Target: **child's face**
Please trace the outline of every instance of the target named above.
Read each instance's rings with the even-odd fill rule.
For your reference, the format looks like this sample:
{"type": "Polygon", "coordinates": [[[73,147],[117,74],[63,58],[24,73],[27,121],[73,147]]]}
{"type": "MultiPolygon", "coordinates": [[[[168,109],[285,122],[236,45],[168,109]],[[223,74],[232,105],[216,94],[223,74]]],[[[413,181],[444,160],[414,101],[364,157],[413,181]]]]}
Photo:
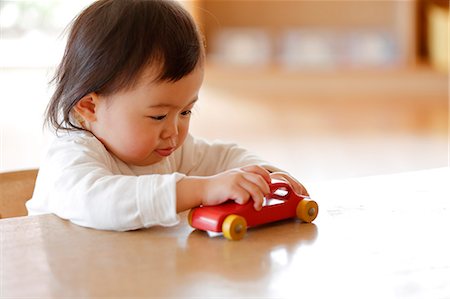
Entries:
{"type": "Polygon", "coordinates": [[[90,123],[90,128],[93,134],[105,145],[107,149],[123,161],[129,164],[144,166],[156,163],[168,156],[183,144],[188,133],[191,111],[198,97],[199,90],[203,81],[203,67],[197,67],[192,73],[173,83],[165,82],[153,83],[154,76],[150,68],[142,75],[137,85],[132,89],[115,93],[106,97],[99,95],[98,102],[95,106],[96,121],[90,123]]]}

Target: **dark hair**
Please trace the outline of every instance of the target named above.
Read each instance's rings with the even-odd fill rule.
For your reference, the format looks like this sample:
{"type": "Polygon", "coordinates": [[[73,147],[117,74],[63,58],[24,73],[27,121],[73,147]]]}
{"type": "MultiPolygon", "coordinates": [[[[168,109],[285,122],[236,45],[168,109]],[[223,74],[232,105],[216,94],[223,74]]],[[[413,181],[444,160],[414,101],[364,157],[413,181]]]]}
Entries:
{"type": "Polygon", "coordinates": [[[101,0],[94,3],[79,14],[72,23],[64,55],[52,81],[56,84],[56,89],[47,107],[45,123],[54,127],[56,131],[60,129],[71,130],[84,130],[72,122],[71,113],[72,109],[81,98],[92,92],[107,95],[125,89],[132,88],[146,67],[155,62],[160,71],[156,81],[175,82],[192,72],[203,59],[204,54],[203,41],[195,24],[188,12],[179,4],[173,1],[155,0],[101,0]]]}

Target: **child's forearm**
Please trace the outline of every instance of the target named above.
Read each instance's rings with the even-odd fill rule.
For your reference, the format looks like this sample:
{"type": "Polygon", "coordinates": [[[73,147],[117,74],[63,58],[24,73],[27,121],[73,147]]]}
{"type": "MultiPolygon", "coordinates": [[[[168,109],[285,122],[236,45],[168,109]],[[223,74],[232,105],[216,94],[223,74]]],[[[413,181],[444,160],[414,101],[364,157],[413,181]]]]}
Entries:
{"type": "Polygon", "coordinates": [[[177,200],[176,205],[177,213],[202,205],[203,192],[204,193],[205,178],[201,177],[189,176],[191,177],[185,177],[177,183],[176,190],[176,196],[177,200]]]}

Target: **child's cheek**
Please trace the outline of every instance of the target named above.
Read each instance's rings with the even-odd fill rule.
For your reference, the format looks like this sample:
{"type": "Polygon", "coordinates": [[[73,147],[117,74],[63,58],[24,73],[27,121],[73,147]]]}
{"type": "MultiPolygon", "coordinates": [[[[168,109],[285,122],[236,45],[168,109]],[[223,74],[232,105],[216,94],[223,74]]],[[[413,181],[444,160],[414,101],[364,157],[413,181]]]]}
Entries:
{"type": "Polygon", "coordinates": [[[154,150],[156,145],[156,141],[152,133],[147,130],[142,130],[138,128],[133,128],[129,131],[129,135],[126,138],[126,143],[127,151],[129,155],[138,159],[142,159],[146,157],[151,154],[154,150]]]}
{"type": "Polygon", "coordinates": [[[181,129],[179,133],[177,148],[181,147],[185,141],[186,138],[189,130],[188,131],[188,127],[184,127],[186,128],[181,129]]]}

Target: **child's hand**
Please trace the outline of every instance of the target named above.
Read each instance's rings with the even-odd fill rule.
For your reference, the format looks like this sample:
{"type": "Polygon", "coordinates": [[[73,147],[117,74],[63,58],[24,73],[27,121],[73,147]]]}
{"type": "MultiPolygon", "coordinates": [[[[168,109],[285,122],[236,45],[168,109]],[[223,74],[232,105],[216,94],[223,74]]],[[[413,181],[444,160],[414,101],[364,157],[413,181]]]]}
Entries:
{"type": "Polygon", "coordinates": [[[245,204],[249,199],[253,199],[254,203],[255,210],[261,210],[264,199],[270,192],[269,184],[272,179],[282,180],[288,183],[296,193],[308,196],[308,193],[302,184],[285,172],[279,171],[271,173],[261,166],[253,165],[226,171],[213,176],[203,177],[185,177],[177,183],[177,213],[201,205],[210,206],[220,204],[230,199],[240,204],[245,204]]]}
{"type": "Polygon", "coordinates": [[[251,198],[254,200],[254,208],[257,210],[261,210],[264,198],[264,197],[270,193],[269,183],[271,181],[269,172],[265,169],[263,167],[254,165],[236,169],[234,169],[206,178],[205,187],[205,192],[202,198],[202,205],[216,205],[224,202],[229,199],[231,199],[240,204],[244,204],[251,198]]]}
{"type": "Polygon", "coordinates": [[[305,187],[298,181],[294,178],[288,174],[284,172],[274,172],[270,174],[271,179],[275,179],[284,181],[286,182],[292,187],[293,191],[300,195],[309,196],[309,195],[305,187]]]}

